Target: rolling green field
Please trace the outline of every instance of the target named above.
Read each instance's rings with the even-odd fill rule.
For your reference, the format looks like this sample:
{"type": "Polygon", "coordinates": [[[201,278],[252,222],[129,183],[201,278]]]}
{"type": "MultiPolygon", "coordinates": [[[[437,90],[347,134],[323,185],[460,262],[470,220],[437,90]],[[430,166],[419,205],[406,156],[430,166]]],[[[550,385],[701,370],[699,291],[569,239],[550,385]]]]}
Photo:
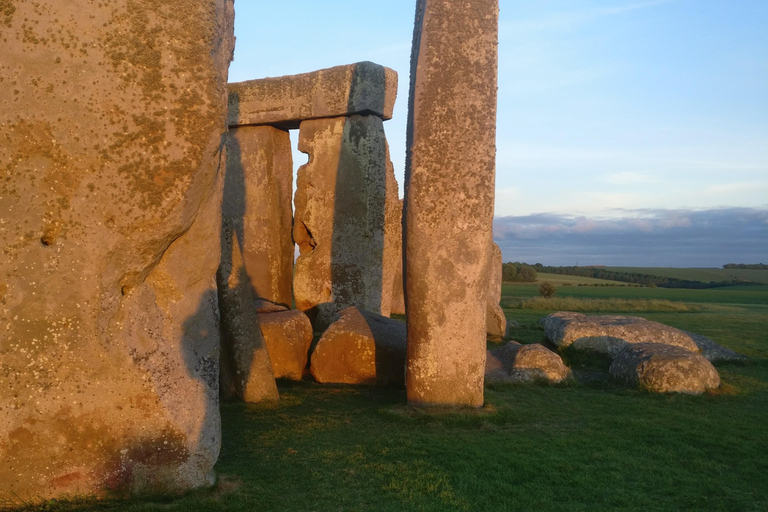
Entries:
{"type": "MultiPolygon", "coordinates": [[[[669,301],[687,305],[687,311],[649,311],[641,316],[704,335],[749,357],[748,364],[718,364],[723,386],[704,396],[656,395],[619,386],[605,378],[591,378],[604,372],[604,362],[564,355],[578,379],[562,386],[506,384],[486,387],[486,406],[480,410],[428,410],[406,407],[404,391],[318,385],[310,382],[281,384],[281,403],[269,406],[230,403],[222,405],[223,447],[216,469],[220,480],[215,488],[176,498],[144,498],[126,502],[97,503],[87,498],[44,506],[43,510],[178,511],[563,511],[623,510],[628,511],[768,511],[768,290],[768,286],[698,290],[574,286],[559,288],[557,296],[583,300],[669,301]]],[[[543,309],[505,309],[508,318],[517,322],[511,337],[524,343],[545,342],[539,319],[552,311],[543,309]]],[[[536,285],[504,285],[502,303],[515,303],[538,294],[536,285]]]]}
{"type": "Polygon", "coordinates": [[[626,286],[630,283],[586,277],[555,274],[541,273],[540,271],[537,275],[537,283],[549,282],[557,286],[569,285],[573,286],[584,285],[607,285],[626,286]]]}
{"type": "Polygon", "coordinates": [[[638,273],[686,280],[707,282],[729,282],[735,279],[741,279],[764,284],[768,284],[768,270],[732,269],[704,268],[674,268],[652,267],[604,267],[608,270],[618,272],[638,273]]]}

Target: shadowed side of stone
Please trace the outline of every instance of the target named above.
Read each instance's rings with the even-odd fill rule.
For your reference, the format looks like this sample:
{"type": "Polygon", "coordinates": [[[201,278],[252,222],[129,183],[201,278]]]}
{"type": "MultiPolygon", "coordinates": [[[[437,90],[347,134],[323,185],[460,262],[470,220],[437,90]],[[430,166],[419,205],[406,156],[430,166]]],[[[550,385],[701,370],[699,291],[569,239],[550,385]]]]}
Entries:
{"type": "Polygon", "coordinates": [[[403,387],[404,377],[406,346],[406,331],[404,323],[365,311],[361,311],[353,306],[340,312],[336,321],[324,332],[311,356],[311,373],[318,382],[327,383],[364,384],[403,387]]]}
{"type": "Polygon", "coordinates": [[[227,72],[234,45],[232,1],[225,0],[118,0],[98,3],[73,0],[65,2],[4,2],[15,8],[3,18],[0,81],[15,91],[0,98],[0,297],[0,503],[33,502],[70,495],[99,495],[110,489],[118,493],[177,492],[213,483],[220,442],[218,395],[218,311],[214,272],[219,260],[221,134],[226,130],[227,72]]]}
{"type": "Polygon", "coordinates": [[[356,115],[374,115],[386,120],[391,119],[397,94],[397,72],[368,61],[354,64],[334,67],[303,74],[238,82],[229,84],[229,126],[260,125],[273,125],[288,129],[296,129],[304,120],[356,115]]]}
{"type": "Polygon", "coordinates": [[[657,343],[639,343],[626,346],[613,361],[609,370],[611,375],[632,385],[639,386],[651,392],[664,393],[675,392],[673,393],[701,394],[707,390],[719,387],[721,378],[713,365],[702,356],[680,347],[657,343]]]}
{"type": "Polygon", "coordinates": [[[498,1],[442,2],[419,0],[417,4],[412,56],[405,180],[405,270],[405,291],[408,337],[407,394],[410,405],[482,406],[486,345],[486,310],[488,291],[489,242],[492,238],[492,224],[494,203],[498,19],[498,1]]]}

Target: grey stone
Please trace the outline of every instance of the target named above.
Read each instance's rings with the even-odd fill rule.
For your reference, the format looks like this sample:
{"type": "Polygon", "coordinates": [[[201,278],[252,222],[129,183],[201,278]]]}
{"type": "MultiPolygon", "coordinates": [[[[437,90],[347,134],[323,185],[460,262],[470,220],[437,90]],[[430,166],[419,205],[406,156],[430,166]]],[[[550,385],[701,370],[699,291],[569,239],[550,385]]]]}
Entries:
{"type": "Polygon", "coordinates": [[[369,62],[334,67],[303,74],[238,82],[229,84],[229,126],[258,125],[275,125],[287,129],[297,129],[303,120],[358,115],[375,115],[385,120],[391,119],[396,98],[398,77],[394,70],[369,62]]]}
{"type": "Polygon", "coordinates": [[[563,362],[560,356],[539,344],[522,345],[516,342],[512,341],[501,347],[487,352],[485,378],[487,382],[521,382],[526,383],[538,381],[544,381],[550,383],[559,383],[571,377],[571,371],[563,362]]]}
{"type": "Polygon", "coordinates": [[[219,260],[221,135],[226,129],[227,72],[234,44],[231,0],[118,0],[98,3],[73,0],[65,2],[3,2],[3,48],[0,54],[0,81],[5,92],[0,101],[0,370],[0,503],[7,504],[115,492],[175,492],[212,484],[221,440],[217,383],[219,338],[215,275],[219,260]]]}
{"type": "Polygon", "coordinates": [[[656,393],[677,393],[700,394],[708,390],[717,388],[720,384],[720,377],[713,365],[702,356],[689,351],[681,347],[657,343],[638,343],[628,345],[619,353],[610,366],[610,374],[628,383],[656,393]]]}
{"type": "Polygon", "coordinates": [[[353,116],[338,118],[306,121],[301,124],[299,149],[310,155],[309,162],[299,169],[295,199],[294,239],[300,251],[295,267],[293,286],[296,307],[315,316],[324,303],[333,307],[354,306],[385,315],[389,315],[395,259],[392,254],[397,248],[392,231],[386,228],[386,218],[393,202],[397,205],[397,187],[381,119],[374,116],[353,116]]]}
{"type": "Polygon", "coordinates": [[[486,309],[488,290],[489,242],[491,238],[494,201],[498,17],[498,0],[479,0],[472,2],[430,2],[418,0],[412,57],[405,181],[405,290],[408,334],[407,395],[411,405],[482,406],[486,345],[486,309]]]}

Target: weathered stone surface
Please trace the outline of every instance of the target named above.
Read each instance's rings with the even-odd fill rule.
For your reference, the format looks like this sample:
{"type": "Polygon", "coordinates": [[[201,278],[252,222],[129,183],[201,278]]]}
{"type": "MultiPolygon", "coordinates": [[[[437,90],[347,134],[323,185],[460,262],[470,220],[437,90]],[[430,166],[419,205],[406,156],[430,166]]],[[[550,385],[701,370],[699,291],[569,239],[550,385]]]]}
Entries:
{"type": "Polygon", "coordinates": [[[673,392],[677,393],[700,394],[707,390],[719,387],[721,378],[713,365],[702,356],[680,347],[658,343],[638,343],[626,345],[613,361],[609,369],[610,374],[627,382],[653,392],[664,393],[673,392]]]}
{"type": "Polygon", "coordinates": [[[406,349],[406,332],[405,323],[351,307],[340,312],[338,318],[323,334],[311,356],[311,373],[318,382],[327,383],[363,384],[395,386],[403,386],[404,380],[406,349]]]}
{"type": "Polygon", "coordinates": [[[299,169],[295,199],[294,239],[301,251],[295,265],[293,286],[296,308],[307,312],[322,304],[351,305],[388,316],[391,297],[391,284],[396,262],[388,254],[397,249],[385,225],[390,205],[397,202],[397,190],[381,119],[374,116],[354,116],[347,118],[313,120],[302,123],[298,149],[310,155],[309,162],[299,169]]]}
{"type": "Polygon", "coordinates": [[[419,0],[417,4],[411,75],[405,193],[405,276],[408,343],[407,393],[409,404],[429,404],[481,406],[483,402],[489,257],[488,242],[491,238],[494,198],[498,15],[498,0],[479,0],[472,2],[430,2],[419,0]]]}
{"type": "Polygon", "coordinates": [[[501,298],[502,276],[502,254],[498,244],[491,242],[491,260],[489,268],[489,284],[486,315],[486,329],[488,338],[492,341],[499,342],[507,335],[507,321],[503,311],[500,305],[501,298]]]}
{"type": "Polygon", "coordinates": [[[220,384],[222,398],[237,398],[250,403],[279,400],[279,396],[266,343],[260,329],[258,310],[263,303],[257,300],[254,294],[241,255],[237,232],[225,216],[221,230],[221,260],[217,274],[218,293],[221,316],[221,331],[220,384]]]}
{"type": "Polygon", "coordinates": [[[64,2],[3,2],[0,78],[4,91],[0,102],[0,384],[0,503],[33,502],[65,495],[99,494],[105,491],[175,491],[211,484],[221,442],[216,376],[218,372],[218,312],[214,278],[219,256],[221,134],[226,128],[226,78],[233,45],[233,4],[226,0],[115,1],[98,3],[75,0],[64,2]]]}
{"type": "Polygon", "coordinates": [[[275,378],[284,378],[296,380],[302,380],[308,359],[308,354],[313,338],[313,330],[309,318],[301,311],[293,310],[258,315],[260,328],[269,353],[273,373],[275,378]]]}
{"type": "Polygon", "coordinates": [[[278,304],[262,299],[256,299],[255,304],[255,311],[260,314],[264,314],[271,313],[288,311],[290,309],[288,307],[278,304]]]}
{"type": "Polygon", "coordinates": [[[613,357],[623,350],[627,344],[644,343],[659,343],[681,347],[695,353],[701,352],[710,361],[720,360],[739,361],[745,359],[738,354],[717,344],[705,337],[687,332],[639,317],[608,315],[588,315],[572,312],[557,312],[545,317],[542,322],[544,326],[546,336],[558,347],[572,346],[580,350],[589,350],[613,357]]]}
{"type": "Polygon", "coordinates": [[[269,126],[249,126],[232,129],[227,137],[227,170],[222,211],[237,233],[245,269],[256,296],[277,303],[289,306],[292,300],[291,284],[293,275],[294,245],[292,238],[292,188],[293,170],[290,138],[288,132],[269,126]]]}
{"type": "Polygon", "coordinates": [[[402,222],[403,200],[400,200],[398,205],[397,216],[393,221],[393,231],[396,238],[396,246],[397,250],[393,252],[394,264],[395,272],[394,270],[390,314],[405,314],[405,300],[404,295],[402,241],[402,222]]]}
{"type": "Polygon", "coordinates": [[[358,115],[375,115],[385,120],[391,119],[396,98],[398,77],[394,70],[369,62],[334,67],[303,74],[253,80],[229,84],[229,126],[258,125],[275,125],[288,129],[298,128],[302,120],[358,115]]]}
{"type": "Polygon", "coordinates": [[[560,356],[539,344],[523,345],[512,341],[501,347],[487,352],[485,376],[486,382],[533,382],[538,380],[553,383],[559,383],[571,377],[571,371],[563,362],[560,356]]]}

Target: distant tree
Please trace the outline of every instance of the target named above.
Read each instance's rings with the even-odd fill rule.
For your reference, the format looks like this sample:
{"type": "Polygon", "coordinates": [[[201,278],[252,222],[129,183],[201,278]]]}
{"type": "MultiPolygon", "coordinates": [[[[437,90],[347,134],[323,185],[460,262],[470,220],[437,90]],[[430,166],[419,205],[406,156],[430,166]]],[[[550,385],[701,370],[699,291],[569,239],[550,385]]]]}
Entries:
{"type": "Polygon", "coordinates": [[[502,280],[505,282],[511,282],[516,281],[517,275],[517,266],[513,263],[509,262],[507,263],[503,263],[502,268],[502,280]]]}
{"type": "Polygon", "coordinates": [[[545,282],[540,285],[539,289],[539,293],[546,299],[553,298],[556,293],[557,289],[554,285],[548,282],[545,282]]]}

